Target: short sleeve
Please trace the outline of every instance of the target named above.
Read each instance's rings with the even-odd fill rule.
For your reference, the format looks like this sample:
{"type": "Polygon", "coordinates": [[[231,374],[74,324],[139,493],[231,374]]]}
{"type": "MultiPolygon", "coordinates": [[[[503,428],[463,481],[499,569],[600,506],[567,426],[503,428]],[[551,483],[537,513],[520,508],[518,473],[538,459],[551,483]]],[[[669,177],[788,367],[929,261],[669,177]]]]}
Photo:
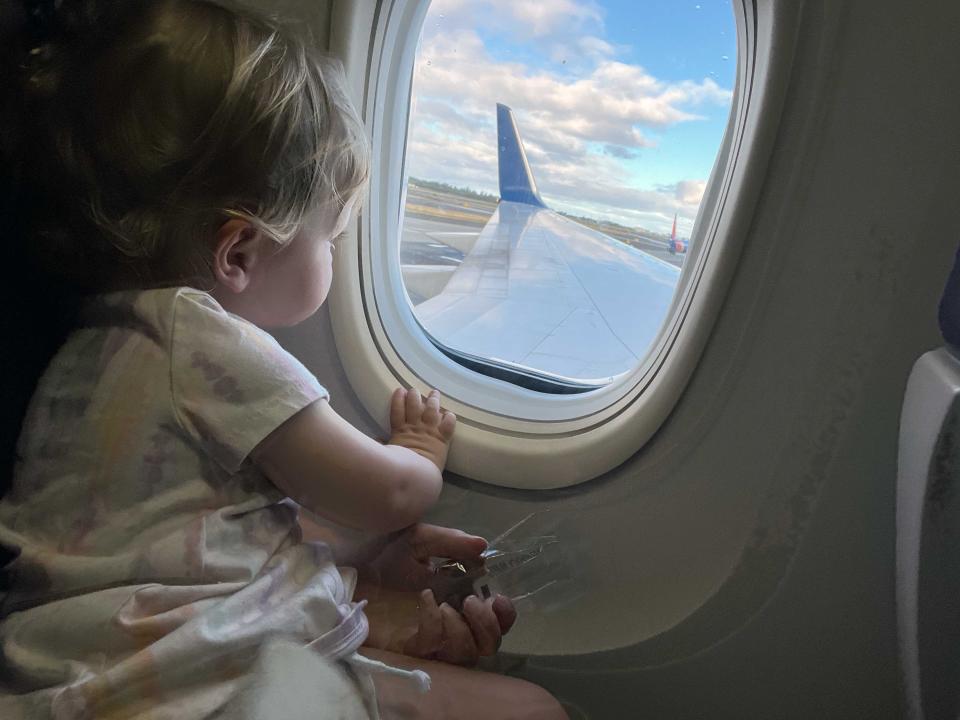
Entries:
{"type": "Polygon", "coordinates": [[[328,394],[311,373],[268,334],[254,325],[225,311],[214,299],[204,293],[181,292],[176,296],[171,333],[171,389],[175,414],[184,430],[197,440],[220,465],[230,472],[236,471],[256,445],[280,425],[300,410],[328,394]]]}

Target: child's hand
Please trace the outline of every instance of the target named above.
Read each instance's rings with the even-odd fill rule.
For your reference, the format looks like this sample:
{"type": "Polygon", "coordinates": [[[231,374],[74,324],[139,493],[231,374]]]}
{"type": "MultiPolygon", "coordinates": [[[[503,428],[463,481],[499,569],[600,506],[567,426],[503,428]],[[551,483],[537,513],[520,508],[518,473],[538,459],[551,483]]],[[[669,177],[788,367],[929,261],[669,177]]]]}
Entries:
{"type": "Polygon", "coordinates": [[[370,630],[364,646],[403,654],[408,656],[466,666],[475,666],[480,657],[493,655],[498,651],[504,634],[510,630],[518,614],[509,599],[502,596],[485,600],[472,596],[465,601],[463,612],[459,613],[444,602],[438,605],[430,589],[419,593],[390,591],[378,593],[378,597],[369,599],[364,611],[368,619],[370,630]]]}
{"type": "Polygon", "coordinates": [[[462,615],[445,603],[438,606],[431,591],[425,590],[419,595],[417,631],[404,643],[403,654],[424,659],[434,659],[453,664],[468,666],[476,665],[480,657],[494,655],[499,649],[503,634],[509,630],[516,618],[516,612],[509,600],[501,596],[484,600],[471,596],[465,601],[462,615]]]}
{"type": "Polygon", "coordinates": [[[440,408],[440,394],[435,390],[431,390],[425,401],[416,389],[405,390],[397,387],[392,396],[390,413],[391,435],[388,444],[403,446],[430,460],[442,471],[445,466],[449,443],[452,437],[456,421],[455,415],[440,408]]]}
{"type": "Polygon", "coordinates": [[[430,561],[431,557],[449,557],[472,567],[482,562],[481,555],[488,545],[483,538],[454,529],[418,523],[392,538],[375,559],[358,567],[359,577],[354,599],[366,599],[369,603],[365,609],[370,625],[370,634],[365,645],[426,659],[434,659],[461,665],[474,665],[479,657],[493,654],[497,651],[503,634],[509,631],[518,616],[509,598],[499,596],[483,601],[474,596],[464,602],[462,615],[445,603],[438,604],[431,590],[426,589],[435,576],[430,561]]]}

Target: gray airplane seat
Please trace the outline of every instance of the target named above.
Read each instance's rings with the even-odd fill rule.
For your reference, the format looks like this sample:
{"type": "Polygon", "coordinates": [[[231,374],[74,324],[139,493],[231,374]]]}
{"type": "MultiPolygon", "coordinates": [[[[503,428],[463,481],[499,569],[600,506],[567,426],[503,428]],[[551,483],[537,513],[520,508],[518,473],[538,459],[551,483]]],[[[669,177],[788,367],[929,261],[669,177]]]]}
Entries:
{"type": "Polygon", "coordinates": [[[900,423],[896,509],[896,590],[899,649],[910,720],[939,720],[960,717],[960,495],[957,482],[960,478],[960,252],[940,304],[940,325],[946,346],[927,353],[916,362],[909,377],[900,423]]]}

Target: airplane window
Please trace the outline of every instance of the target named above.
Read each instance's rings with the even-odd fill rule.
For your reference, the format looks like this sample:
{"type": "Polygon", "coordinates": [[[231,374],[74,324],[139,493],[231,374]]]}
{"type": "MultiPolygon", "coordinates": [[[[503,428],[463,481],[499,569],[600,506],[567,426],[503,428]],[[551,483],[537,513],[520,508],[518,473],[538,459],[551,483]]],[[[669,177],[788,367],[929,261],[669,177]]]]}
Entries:
{"type": "Polygon", "coordinates": [[[600,387],[640,364],[665,320],[689,249],[689,238],[729,117],[735,77],[737,35],[730,0],[708,0],[679,4],[670,0],[561,0],[548,4],[507,0],[434,0],[426,16],[414,69],[406,151],[398,257],[404,286],[417,321],[444,354],[473,370],[542,392],[577,393],[600,387]]]}

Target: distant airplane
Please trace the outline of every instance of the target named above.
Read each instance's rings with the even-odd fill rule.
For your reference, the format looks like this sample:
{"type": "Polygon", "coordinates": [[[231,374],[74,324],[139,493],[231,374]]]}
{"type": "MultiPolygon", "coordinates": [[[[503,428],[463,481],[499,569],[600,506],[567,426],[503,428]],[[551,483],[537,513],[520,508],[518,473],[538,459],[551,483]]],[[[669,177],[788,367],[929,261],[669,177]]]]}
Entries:
{"type": "Polygon", "coordinates": [[[675,213],[669,244],[669,250],[671,254],[682,253],[686,253],[688,248],[688,240],[684,239],[678,239],[676,234],[677,228],[677,214],[675,213]]]}
{"type": "Polygon", "coordinates": [[[419,322],[440,347],[477,362],[511,368],[519,372],[586,386],[599,386],[640,363],[666,317],[680,272],[675,266],[564,217],[548,208],[539,194],[511,108],[498,103],[497,110],[500,203],[442,292],[414,307],[419,322]]]}

